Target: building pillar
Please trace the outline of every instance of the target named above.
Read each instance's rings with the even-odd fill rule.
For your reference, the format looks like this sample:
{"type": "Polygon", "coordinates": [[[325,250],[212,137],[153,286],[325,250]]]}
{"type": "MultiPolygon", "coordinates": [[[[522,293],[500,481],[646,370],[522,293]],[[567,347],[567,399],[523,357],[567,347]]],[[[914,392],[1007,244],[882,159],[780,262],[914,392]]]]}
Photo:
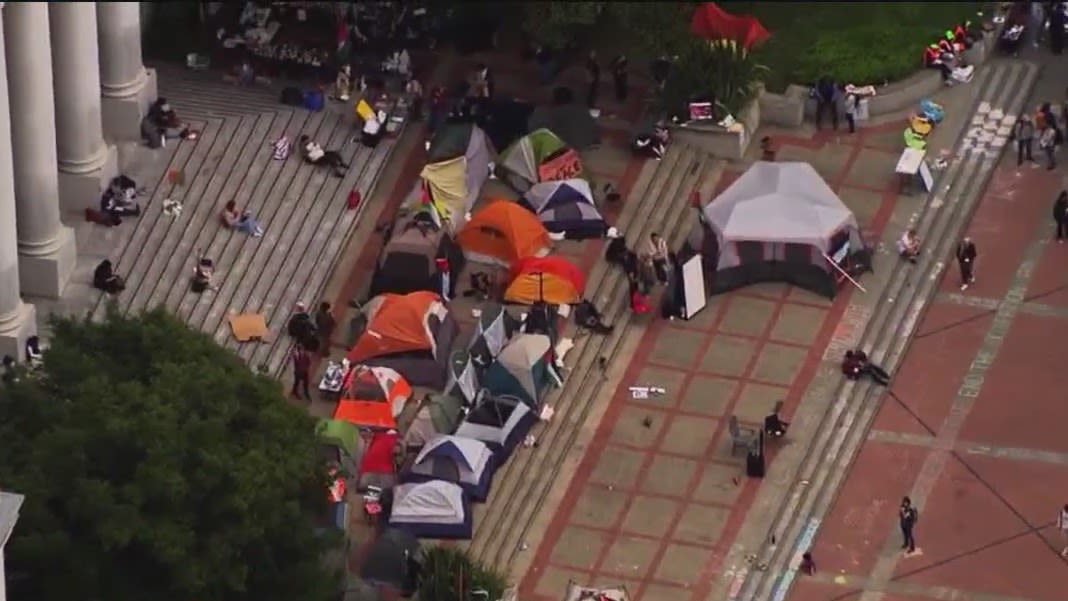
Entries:
{"type": "Polygon", "coordinates": [[[54,105],[48,100],[54,96],[52,73],[39,67],[51,61],[48,2],[18,2],[8,4],[4,10],[3,25],[7,80],[11,83],[8,94],[11,113],[21,117],[11,121],[11,143],[13,151],[14,186],[16,206],[21,293],[28,295],[57,298],[61,295],[76,261],[75,235],[72,229],[62,225],[60,216],[54,105]]]}
{"type": "Polygon", "coordinates": [[[114,148],[106,145],[103,136],[95,2],[49,2],[49,8],[56,121],[59,180],[61,207],[66,211],[76,212],[98,205],[100,195],[108,181],[117,173],[117,154],[114,148]]]}
{"type": "Polygon", "coordinates": [[[141,34],[141,2],[96,2],[98,32],[103,126],[105,135],[111,140],[137,140],[141,138],[140,123],[157,94],[155,70],[146,70],[142,61],[141,34]]]}
{"type": "MultiPolygon", "coordinates": [[[[10,141],[11,125],[9,106],[6,61],[0,52],[0,355],[9,355],[19,360],[22,356],[25,340],[35,332],[36,326],[35,308],[22,302],[20,291],[19,264],[16,219],[16,205],[13,181],[12,148],[10,141]]],[[[4,28],[0,26],[0,39],[4,28]]],[[[0,21],[5,18],[0,11],[0,21]]],[[[0,47],[6,46],[0,42],[0,47]]]]}

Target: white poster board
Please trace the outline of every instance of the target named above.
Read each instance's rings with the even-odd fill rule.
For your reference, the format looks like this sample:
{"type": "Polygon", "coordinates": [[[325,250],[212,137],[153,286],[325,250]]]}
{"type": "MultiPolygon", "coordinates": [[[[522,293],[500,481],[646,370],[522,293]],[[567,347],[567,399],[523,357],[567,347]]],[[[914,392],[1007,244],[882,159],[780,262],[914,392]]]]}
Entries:
{"type": "Polygon", "coordinates": [[[905,148],[902,153],[895,167],[895,172],[899,174],[908,175],[913,175],[917,174],[924,162],[926,151],[913,148],[905,148]]]}
{"type": "Polygon", "coordinates": [[[689,320],[706,307],[707,299],[702,258],[700,254],[695,254],[682,265],[682,281],[684,306],[681,312],[682,318],[689,320]]]}

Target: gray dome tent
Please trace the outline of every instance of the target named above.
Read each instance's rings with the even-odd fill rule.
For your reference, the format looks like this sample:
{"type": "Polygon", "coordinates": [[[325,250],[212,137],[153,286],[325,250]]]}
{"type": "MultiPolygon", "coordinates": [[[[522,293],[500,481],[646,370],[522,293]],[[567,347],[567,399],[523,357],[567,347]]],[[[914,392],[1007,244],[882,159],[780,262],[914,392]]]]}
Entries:
{"type": "Polygon", "coordinates": [[[481,368],[487,368],[502,351],[514,334],[519,330],[520,322],[509,314],[503,305],[496,303],[487,303],[480,307],[480,313],[475,328],[473,337],[468,346],[472,361],[481,368]]]}
{"type": "Polygon", "coordinates": [[[836,295],[838,272],[828,259],[847,270],[870,269],[871,251],[865,245],[854,215],[810,164],[798,162],[757,162],[723,192],[702,209],[702,225],[690,237],[683,252],[700,252],[706,267],[706,282],[709,293],[714,294],[759,282],[784,281],[830,298],[836,295]]]}

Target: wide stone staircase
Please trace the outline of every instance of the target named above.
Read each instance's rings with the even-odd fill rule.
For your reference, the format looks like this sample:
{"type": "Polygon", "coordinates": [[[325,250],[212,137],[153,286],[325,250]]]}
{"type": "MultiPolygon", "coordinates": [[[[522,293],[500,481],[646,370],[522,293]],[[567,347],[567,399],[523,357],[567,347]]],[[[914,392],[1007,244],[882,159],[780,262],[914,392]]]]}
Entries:
{"type": "MultiPolygon", "coordinates": [[[[175,67],[160,70],[160,94],[166,96],[180,116],[202,132],[197,141],[179,141],[157,151],[169,156],[167,171],[157,182],[148,182],[141,218],[119,225],[122,235],[115,269],[127,279],[128,288],[115,299],[122,310],[129,313],[161,305],[234,350],[252,366],[276,375],[284,367],[288,344],[283,327],[296,301],[317,302],[340,254],[368,203],[361,203],[354,211],[347,208],[347,197],[354,188],[368,198],[397,141],[385,138],[374,150],[352,141],[357,131],[351,118],[339,111],[312,112],[279,104],[272,90],[264,88],[236,88],[212,74],[175,67]],[[296,152],[285,161],[272,160],[272,143],[284,134],[293,141],[302,134],[307,134],[327,148],[339,150],[351,167],[343,178],[336,178],[329,170],[305,164],[296,152]],[[264,313],[271,336],[264,342],[238,344],[231,335],[228,316],[232,313],[264,313]],[[224,227],[219,216],[224,203],[232,199],[256,216],[266,233],[260,239],[224,227]],[[203,255],[215,261],[217,289],[198,294],[191,291],[190,282],[196,260],[203,255]],[[183,209],[177,217],[163,213],[163,200],[179,200],[183,209]]],[[[106,305],[103,298],[95,306],[98,316],[106,305]]]]}
{"type": "MultiPolygon", "coordinates": [[[[915,221],[920,238],[929,241],[917,267],[900,261],[891,262],[893,272],[881,296],[884,300],[875,311],[857,347],[868,349],[873,361],[893,372],[900,364],[920,318],[933,297],[953,249],[978,202],[1006,145],[1016,115],[1021,113],[1037,77],[1037,66],[1019,61],[1002,59],[984,66],[971,84],[980,90],[974,108],[974,115],[956,149],[956,160],[934,181],[934,190],[915,221]]],[[[709,599],[759,601],[784,599],[797,573],[801,554],[809,549],[880,407],[883,390],[868,381],[854,381],[838,378],[840,383],[796,473],[788,475],[787,498],[771,521],[747,523],[738,539],[766,541],[758,548],[733,547],[724,560],[723,566],[753,566],[732,572],[719,583],[709,599]]],[[[753,507],[763,503],[759,497],[753,507]]]]}
{"type": "MultiPolygon", "coordinates": [[[[555,410],[552,419],[537,426],[533,433],[538,445],[519,449],[495,476],[493,493],[486,503],[475,507],[475,533],[468,547],[475,557],[506,572],[516,570],[519,556],[529,545],[531,554],[537,543],[535,525],[542,511],[554,512],[554,485],[570,476],[565,468],[582,456],[576,441],[608,383],[602,364],[614,365],[628,362],[619,353],[628,337],[640,335],[649,318],[631,315],[627,301],[628,286],[622,271],[602,260],[598,262],[589,275],[586,288],[598,303],[610,298],[610,304],[603,307],[607,322],[616,325],[610,336],[581,336],[566,357],[567,369],[563,387],[549,394],[547,402],[555,410]]],[[[690,204],[691,193],[696,189],[708,189],[719,177],[724,164],[695,149],[680,143],[671,146],[662,162],[647,164],[630,192],[616,226],[632,245],[656,231],[664,235],[674,248],[678,248],[696,222],[697,214],[690,204]]],[[[563,335],[575,337],[572,328],[563,335]]],[[[512,573],[513,579],[521,578],[522,573],[512,573]]]]}

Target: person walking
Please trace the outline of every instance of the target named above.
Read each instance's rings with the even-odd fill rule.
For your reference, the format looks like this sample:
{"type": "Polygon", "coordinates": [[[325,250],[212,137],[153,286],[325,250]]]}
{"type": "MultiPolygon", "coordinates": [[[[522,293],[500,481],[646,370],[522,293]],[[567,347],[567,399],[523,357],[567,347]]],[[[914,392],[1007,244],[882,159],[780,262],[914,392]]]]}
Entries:
{"type": "Polygon", "coordinates": [[[977,256],[977,250],[976,246],[970,237],[966,236],[958,243],[956,250],[956,258],[959,266],[961,278],[961,290],[964,291],[975,281],[974,272],[974,267],[977,256]]]}
{"type": "Polygon", "coordinates": [[[1061,552],[1061,557],[1068,557],[1068,504],[1065,504],[1059,513],[1057,524],[1059,530],[1062,536],[1064,547],[1061,552]]]}
{"type": "Polygon", "coordinates": [[[1018,167],[1021,166],[1024,160],[1034,163],[1033,152],[1033,143],[1035,131],[1034,123],[1030,115],[1025,113],[1021,115],[1014,125],[1012,131],[1012,138],[1016,141],[1017,149],[1018,167]]]}
{"type": "Polygon", "coordinates": [[[902,548],[908,554],[914,553],[916,547],[914,535],[914,529],[918,519],[918,511],[913,507],[910,497],[904,496],[899,511],[899,523],[903,538],[902,548]]]}
{"type": "Polygon", "coordinates": [[[1055,155],[1056,147],[1057,131],[1052,125],[1048,125],[1042,129],[1039,138],[1039,146],[1045,154],[1047,159],[1047,170],[1052,170],[1056,168],[1056,162],[1055,155]]]}
{"type": "Polygon", "coordinates": [[[620,103],[626,102],[628,94],[628,72],[629,62],[626,56],[621,54],[615,58],[612,64],[612,75],[614,84],[616,100],[620,103]]]}
{"type": "Polygon", "coordinates": [[[291,394],[294,398],[299,399],[305,398],[310,401],[312,399],[309,386],[310,380],[311,355],[302,345],[298,344],[294,346],[291,354],[291,358],[293,366],[293,385],[291,390],[291,394]],[[303,397],[300,395],[303,391],[303,397]]]}
{"type": "Polygon", "coordinates": [[[1054,221],[1056,225],[1056,238],[1059,243],[1063,243],[1068,236],[1068,190],[1062,190],[1055,200],[1052,211],[1054,221]]]}
{"type": "Polygon", "coordinates": [[[585,67],[589,81],[587,97],[587,104],[588,108],[595,108],[600,85],[601,71],[597,56],[596,51],[592,50],[588,54],[585,67]]]}
{"type": "Polygon", "coordinates": [[[822,123],[822,117],[824,112],[829,112],[831,117],[833,128],[837,131],[839,121],[838,108],[839,92],[839,88],[832,78],[825,76],[820,79],[816,84],[813,90],[813,94],[816,101],[816,106],[815,121],[817,129],[821,129],[822,123]]]}

